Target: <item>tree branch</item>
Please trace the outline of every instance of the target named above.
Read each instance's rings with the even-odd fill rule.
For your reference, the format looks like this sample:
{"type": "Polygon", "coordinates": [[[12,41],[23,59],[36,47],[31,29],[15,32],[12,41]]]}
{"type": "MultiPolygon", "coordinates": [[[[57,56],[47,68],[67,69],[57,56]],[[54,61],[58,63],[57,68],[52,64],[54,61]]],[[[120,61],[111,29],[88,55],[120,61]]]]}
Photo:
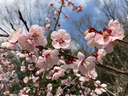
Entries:
{"type": "Polygon", "coordinates": [[[15,31],[17,30],[15,29],[14,29],[13,25],[10,21],[11,28],[15,31]]]}
{"type": "Polygon", "coordinates": [[[19,9],[18,11],[20,20],[23,22],[28,32],[29,32],[29,27],[28,29],[27,23],[23,18],[21,13],[19,9]]]}

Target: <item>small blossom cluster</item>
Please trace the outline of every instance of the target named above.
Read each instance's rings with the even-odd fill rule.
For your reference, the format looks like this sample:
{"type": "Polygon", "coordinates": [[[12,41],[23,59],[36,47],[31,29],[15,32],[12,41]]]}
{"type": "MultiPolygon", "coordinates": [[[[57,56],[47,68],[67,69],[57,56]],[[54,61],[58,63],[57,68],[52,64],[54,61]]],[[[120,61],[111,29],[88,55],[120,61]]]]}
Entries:
{"type": "Polygon", "coordinates": [[[117,44],[117,40],[122,40],[124,37],[124,32],[120,25],[119,21],[118,20],[112,21],[114,20],[110,20],[110,22],[108,24],[108,30],[107,28],[103,28],[103,32],[101,31],[97,32],[99,31],[93,30],[91,29],[85,32],[86,35],[85,38],[87,41],[87,45],[91,48],[95,47],[95,46],[99,49],[106,49],[104,50],[108,53],[111,53],[113,51],[113,47],[117,44]]]}

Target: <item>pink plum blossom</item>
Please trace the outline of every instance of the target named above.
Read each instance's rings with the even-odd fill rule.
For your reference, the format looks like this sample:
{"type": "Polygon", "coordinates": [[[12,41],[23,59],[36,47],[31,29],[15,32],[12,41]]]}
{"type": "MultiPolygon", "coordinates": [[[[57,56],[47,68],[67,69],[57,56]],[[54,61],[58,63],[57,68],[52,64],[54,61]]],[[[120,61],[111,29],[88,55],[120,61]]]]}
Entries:
{"type": "Polygon", "coordinates": [[[107,86],[106,84],[101,84],[101,82],[98,80],[95,83],[96,88],[95,91],[99,95],[102,94],[103,92],[106,92],[106,90],[105,89],[106,89],[106,86],[107,86]],[[103,88],[105,88],[104,90],[103,88]],[[102,86],[102,87],[99,87],[102,86]],[[99,85],[101,85],[99,86],[99,85]],[[102,87],[104,87],[102,88],[102,87]]]}
{"type": "Polygon", "coordinates": [[[54,95],[50,92],[49,92],[45,95],[48,96],[52,96],[54,95]]]}
{"type": "Polygon", "coordinates": [[[26,66],[21,66],[21,70],[22,72],[26,72],[26,66]]]}
{"type": "Polygon", "coordinates": [[[35,69],[34,65],[33,64],[29,64],[28,67],[28,68],[30,71],[35,69]]]}
{"type": "Polygon", "coordinates": [[[79,51],[77,56],[79,60],[77,61],[78,63],[78,68],[80,72],[84,75],[88,73],[88,71],[93,69],[95,67],[95,63],[93,62],[97,59],[93,56],[89,56],[88,58],[85,58],[84,54],[80,52],[79,51]]]}
{"type": "Polygon", "coordinates": [[[50,21],[49,17],[48,19],[47,17],[45,20],[46,23],[49,23],[50,21]]]}
{"type": "Polygon", "coordinates": [[[56,80],[60,77],[62,77],[66,74],[64,74],[65,70],[60,68],[61,67],[54,67],[53,73],[52,80],[56,80]]]}
{"type": "Polygon", "coordinates": [[[18,47],[13,43],[7,42],[5,42],[1,44],[1,47],[5,48],[10,49],[18,50],[18,47]]]}
{"type": "Polygon", "coordinates": [[[86,80],[86,77],[85,76],[80,74],[76,74],[76,76],[78,76],[80,81],[83,82],[87,81],[86,80]]]}
{"type": "Polygon", "coordinates": [[[25,33],[23,33],[19,36],[18,40],[18,44],[19,43],[23,50],[34,51],[34,42],[31,40],[29,38],[25,33]]]}
{"type": "Polygon", "coordinates": [[[60,64],[61,63],[65,65],[61,65],[61,68],[66,70],[66,69],[70,68],[71,69],[77,69],[77,66],[75,62],[76,62],[76,59],[72,58],[69,59],[64,61],[65,60],[59,60],[60,64]]]}
{"type": "Polygon", "coordinates": [[[66,14],[65,19],[69,19],[69,16],[67,15],[66,14]]]}
{"type": "Polygon", "coordinates": [[[48,23],[45,27],[46,29],[50,29],[51,27],[50,23],[49,25],[48,23]]]}
{"type": "Polygon", "coordinates": [[[59,15],[59,11],[55,11],[54,14],[58,16],[59,15]]]}
{"type": "Polygon", "coordinates": [[[52,90],[52,84],[50,82],[47,86],[47,92],[51,92],[52,90]]]}
{"type": "Polygon", "coordinates": [[[95,56],[97,61],[101,64],[103,64],[103,59],[106,55],[108,53],[104,50],[106,49],[99,49],[97,50],[99,51],[92,55],[95,56]]]}
{"type": "Polygon", "coordinates": [[[26,52],[20,52],[15,55],[17,55],[21,58],[25,58],[27,56],[26,52]]]}
{"type": "Polygon", "coordinates": [[[20,34],[22,33],[22,29],[21,26],[17,26],[17,31],[15,31],[9,36],[8,41],[11,43],[16,43],[18,39],[20,34]]]}
{"type": "Polygon", "coordinates": [[[61,28],[62,27],[61,24],[57,24],[57,28],[61,28]]]}
{"type": "Polygon", "coordinates": [[[48,6],[49,5],[50,6],[54,6],[54,3],[53,2],[49,2],[48,6]]]}
{"type": "Polygon", "coordinates": [[[29,35],[29,38],[33,41],[36,46],[40,45],[45,46],[47,45],[47,41],[45,35],[44,37],[45,30],[44,32],[43,27],[39,27],[38,25],[34,25],[30,28],[29,32],[28,37],[29,35]]]}
{"type": "Polygon", "coordinates": [[[44,51],[42,56],[39,56],[39,58],[37,62],[36,66],[40,68],[49,69],[51,68],[58,63],[59,59],[58,57],[59,53],[58,50],[54,49],[55,50],[48,50],[44,51]]]}
{"type": "Polygon", "coordinates": [[[25,84],[28,83],[29,78],[26,76],[23,80],[25,84]]]}
{"type": "Polygon", "coordinates": [[[32,53],[30,53],[30,54],[26,56],[26,61],[32,63],[32,62],[36,62],[37,60],[36,56],[32,53]]]}
{"type": "Polygon", "coordinates": [[[56,94],[56,96],[61,96],[59,95],[63,94],[63,89],[60,87],[58,87],[56,94]]]}
{"type": "Polygon", "coordinates": [[[90,77],[88,78],[96,79],[96,78],[98,75],[96,71],[95,72],[95,68],[91,70],[90,70],[87,75],[88,76],[90,77]]]}
{"type": "Polygon", "coordinates": [[[71,39],[70,35],[66,32],[67,31],[63,29],[59,29],[58,31],[59,32],[53,31],[51,35],[51,39],[53,40],[52,43],[53,47],[57,48],[57,49],[61,48],[66,49],[70,49],[71,47],[71,39]]]}

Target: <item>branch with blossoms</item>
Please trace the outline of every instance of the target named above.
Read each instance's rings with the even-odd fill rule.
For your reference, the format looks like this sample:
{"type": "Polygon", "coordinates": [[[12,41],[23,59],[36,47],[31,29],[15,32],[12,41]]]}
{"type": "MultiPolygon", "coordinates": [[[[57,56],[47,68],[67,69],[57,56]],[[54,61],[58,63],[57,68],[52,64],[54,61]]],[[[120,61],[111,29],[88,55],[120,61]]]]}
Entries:
{"type": "MultiPolygon", "coordinates": [[[[89,95],[96,96],[100,95],[104,92],[106,92],[111,95],[115,96],[114,93],[113,93],[106,88],[107,86],[106,84],[102,84],[99,80],[95,81],[98,75],[95,68],[96,66],[99,67],[111,70],[128,76],[128,72],[123,71],[109,66],[103,65],[103,59],[106,55],[107,54],[112,52],[113,51],[113,47],[118,44],[117,40],[123,42],[124,35],[124,31],[123,30],[120,26],[120,24],[118,20],[113,21],[111,19],[108,25],[108,29],[103,27],[103,31],[98,31],[94,28],[90,27],[89,28],[84,34],[86,35],[85,38],[87,41],[87,45],[92,48],[97,46],[98,51],[97,51],[90,56],[89,57],[85,57],[85,56],[82,52],[78,52],[77,56],[74,56],[66,52],[65,50],[71,49],[71,38],[67,31],[63,29],[56,30],[57,25],[60,18],[60,14],[62,13],[62,9],[67,3],[68,7],[69,5],[73,5],[72,10],[77,10],[77,12],[83,11],[82,10],[82,4],[79,4],[79,6],[75,7],[73,2],[66,0],[57,0],[58,3],[61,3],[57,16],[56,22],[53,31],[50,36],[50,46],[52,45],[53,49],[49,48],[51,47],[46,47],[48,44],[48,42],[44,34],[45,34],[46,30],[50,28],[50,25],[45,25],[41,27],[37,25],[32,25],[30,29],[29,29],[25,20],[24,20],[20,11],[18,11],[19,13],[20,18],[26,27],[28,34],[24,33],[21,26],[19,24],[15,30],[12,24],[11,26],[14,31],[14,33],[9,36],[8,34],[8,38],[7,42],[2,43],[0,49],[2,49],[0,55],[1,68],[0,81],[1,81],[5,82],[3,84],[5,88],[6,89],[4,95],[10,95],[8,90],[7,89],[10,87],[11,83],[7,84],[6,80],[9,75],[8,75],[7,71],[11,73],[10,77],[12,78],[12,82],[19,78],[14,76],[17,74],[14,68],[14,64],[11,64],[7,59],[5,55],[6,52],[7,54],[7,50],[12,50],[17,52],[16,55],[23,59],[19,70],[21,73],[25,73],[29,72],[29,74],[25,74],[25,76],[22,80],[18,80],[18,84],[21,88],[18,93],[17,95],[23,95],[27,96],[31,94],[38,95],[54,96],[52,95],[58,96],[62,95],[69,96],[75,90],[79,89],[79,94],[84,95],[89,95]],[[52,93],[53,88],[52,84],[57,83],[59,83],[56,89],[56,93],[52,93]],[[88,87],[84,87],[86,83],[94,87],[92,89],[88,87]],[[71,74],[74,76],[70,76],[66,77],[66,74],[71,74]],[[4,69],[8,70],[6,71],[2,70],[4,69]],[[59,81],[61,78],[61,82],[60,83],[59,81]],[[45,81],[47,81],[47,85],[46,83],[45,81]]],[[[46,18],[45,22],[49,24],[49,18],[46,18]]],[[[48,4],[53,7],[53,1],[48,4]]],[[[0,36],[5,36],[6,38],[6,35],[2,35],[0,36]]]]}

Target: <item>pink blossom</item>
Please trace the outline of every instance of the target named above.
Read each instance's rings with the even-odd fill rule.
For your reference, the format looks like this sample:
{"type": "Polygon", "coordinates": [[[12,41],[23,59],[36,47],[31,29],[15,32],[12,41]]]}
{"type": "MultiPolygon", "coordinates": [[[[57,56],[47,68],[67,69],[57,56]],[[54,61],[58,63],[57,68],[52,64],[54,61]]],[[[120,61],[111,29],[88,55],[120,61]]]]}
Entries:
{"type": "Polygon", "coordinates": [[[50,21],[49,17],[48,19],[47,17],[45,20],[46,23],[49,23],[50,21]]]}
{"type": "Polygon", "coordinates": [[[47,41],[45,35],[44,37],[45,30],[44,32],[43,27],[39,27],[38,25],[34,25],[30,28],[29,32],[28,37],[29,35],[29,38],[33,41],[36,46],[40,45],[45,46],[47,45],[47,41]]]}
{"type": "Polygon", "coordinates": [[[9,36],[8,41],[11,43],[16,43],[18,39],[20,34],[22,33],[22,29],[21,26],[17,26],[17,31],[15,31],[9,36]]]}
{"type": "Polygon", "coordinates": [[[54,95],[50,92],[49,92],[45,95],[48,96],[52,96],[54,95]]]}
{"type": "Polygon", "coordinates": [[[61,24],[57,24],[57,28],[61,28],[62,27],[61,24]]]}
{"type": "Polygon", "coordinates": [[[9,42],[5,42],[1,44],[1,47],[9,49],[13,49],[18,50],[18,47],[14,44],[9,42]]]}
{"type": "Polygon", "coordinates": [[[80,81],[83,82],[87,81],[86,80],[86,77],[85,76],[80,74],[76,74],[76,76],[78,76],[80,81]]]}
{"type": "Polygon", "coordinates": [[[16,76],[15,75],[15,70],[13,70],[11,74],[12,77],[16,76]]]}
{"type": "Polygon", "coordinates": [[[3,92],[4,95],[9,95],[10,92],[8,91],[3,92]]]}
{"type": "Polygon", "coordinates": [[[50,6],[54,6],[54,3],[53,2],[49,2],[48,6],[49,5],[50,6]]]}
{"type": "Polygon", "coordinates": [[[78,7],[71,7],[71,8],[74,12],[77,8],[78,7]]]}
{"type": "Polygon", "coordinates": [[[2,73],[4,74],[0,74],[0,81],[3,80],[5,80],[6,76],[6,74],[2,73]]]}
{"type": "Polygon", "coordinates": [[[61,96],[59,95],[63,94],[63,89],[60,87],[58,87],[56,94],[56,96],[61,96]]]}
{"type": "Polygon", "coordinates": [[[21,66],[21,70],[22,72],[26,72],[26,67],[25,66],[21,66]]]}
{"type": "Polygon", "coordinates": [[[26,61],[32,63],[32,62],[36,62],[37,60],[36,56],[32,53],[28,53],[30,54],[26,56],[26,61]]]}
{"type": "Polygon", "coordinates": [[[55,11],[54,14],[58,16],[59,15],[59,11],[55,11]]]}
{"type": "Polygon", "coordinates": [[[49,25],[48,23],[45,27],[46,29],[50,29],[51,27],[50,23],[49,25]]]}
{"type": "Polygon", "coordinates": [[[57,0],[58,3],[62,3],[62,0],[57,0]]]}
{"type": "Polygon", "coordinates": [[[23,50],[34,51],[34,42],[31,40],[29,38],[25,33],[23,33],[19,36],[18,40],[18,44],[19,43],[23,50]]]}
{"type": "Polygon", "coordinates": [[[58,55],[59,54],[58,50],[54,49],[55,50],[48,50],[44,51],[43,55],[41,56],[39,56],[39,58],[37,62],[36,66],[40,68],[49,69],[51,68],[58,63],[59,60],[58,55]]]}
{"type": "Polygon", "coordinates": [[[36,75],[38,75],[42,73],[45,69],[43,68],[41,69],[39,69],[36,73],[36,75]]]}
{"type": "Polygon", "coordinates": [[[63,29],[59,29],[58,31],[59,32],[53,31],[51,35],[51,39],[53,40],[52,43],[53,47],[57,48],[57,49],[61,48],[66,49],[70,49],[71,47],[71,39],[70,35],[66,32],[67,31],[63,29]]]}
{"type": "Polygon", "coordinates": [[[26,76],[23,80],[25,84],[28,83],[29,78],[26,76]]]}
{"type": "Polygon", "coordinates": [[[59,60],[60,64],[61,63],[65,65],[61,65],[61,68],[66,70],[66,69],[70,68],[71,69],[77,69],[77,66],[75,62],[76,62],[76,59],[72,58],[69,59],[64,61],[65,60],[59,60]]]}
{"type": "Polygon", "coordinates": [[[83,10],[83,6],[84,5],[80,4],[79,5],[77,8],[77,13],[81,12],[83,10]]]}
{"type": "Polygon", "coordinates": [[[95,92],[99,95],[102,94],[102,92],[106,92],[106,90],[105,90],[107,85],[106,84],[101,84],[101,82],[98,80],[96,81],[95,86],[98,87],[95,89],[95,92]],[[101,88],[100,86],[102,86],[101,88]],[[104,90],[103,88],[105,88],[104,90]],[[99,85],[101,85],[99,86],[99,85]],[[103,87],[103,88],[102,87],[103,87]]]}
{"type": "Polygon", "coordinates": [[[52,90],[52,84],[50,82],[47,86],[47,92],[51,92],[52,90]]]}
{"type": "Polygon", "coordinates": [[[77,56],[79,60],[77,61],[78,63],[78,68],[80,72],[84,75],[88,73],[88,71],[93,69],[95,67],[95,63],[93,62],[97,59],[95,57],[91,56],[90,56],[86,59],[83,53],[80,52],[79,51],[77,56]]]}
{"type": "Polygon", "coordinates": [[[29,64],[28,67],[28,68],[30,71],[35,69],[34,65],[33,64],[29,64]]]}
{"type": "Polygon", "coordinates": [[[62,77],[66,74],[64,74],[65,70],[60,68],[61,67],[54,67],[52,80],[56,80],[60,77],[62,77]]]}
{"type": "Polygon", "coordinates": [[[91,70],[90,70],[87,75],[88,77],[89,75],[89,78],[95,79],[98,75],[96,71],[95,72],[95,68],[91,70]]]}
{"type": "Polygon", "coordinates": [[[15,55],[17,55],[21,58],[25,58],[27,56],[26,52],[20,52],[15,55]]]}
{"type": "Polygon", "coordinates": [[[100,36],[102,35],[96,33],[94,32],[90,32],[92,33],[88,33],[85,37],[85,38],[87,41],[87,45],[91,48],[92,48],[96,46],[97,48],[101,48],[102,47],[98,44],[97,40],[98,42],[99,37],[97,36],[101,35],[100,36]]]}
{"type": "Polygon", "coordinates": [[[103,58],[106,56],[107,52],[103,49],[99,49],[98,52],[97,61],[101,64],[103,64],[103,58]]]}
{"type": "Polygon", "coordinates": [[[39,77],[34,77],[33,80],[34,83],[38,81],[39,79],[39,77]]]}
{"type": "Polygon", "coordinates": [[[69,19],[69,16],[67,15],[66,14],[65,19],[69,19]]]}

